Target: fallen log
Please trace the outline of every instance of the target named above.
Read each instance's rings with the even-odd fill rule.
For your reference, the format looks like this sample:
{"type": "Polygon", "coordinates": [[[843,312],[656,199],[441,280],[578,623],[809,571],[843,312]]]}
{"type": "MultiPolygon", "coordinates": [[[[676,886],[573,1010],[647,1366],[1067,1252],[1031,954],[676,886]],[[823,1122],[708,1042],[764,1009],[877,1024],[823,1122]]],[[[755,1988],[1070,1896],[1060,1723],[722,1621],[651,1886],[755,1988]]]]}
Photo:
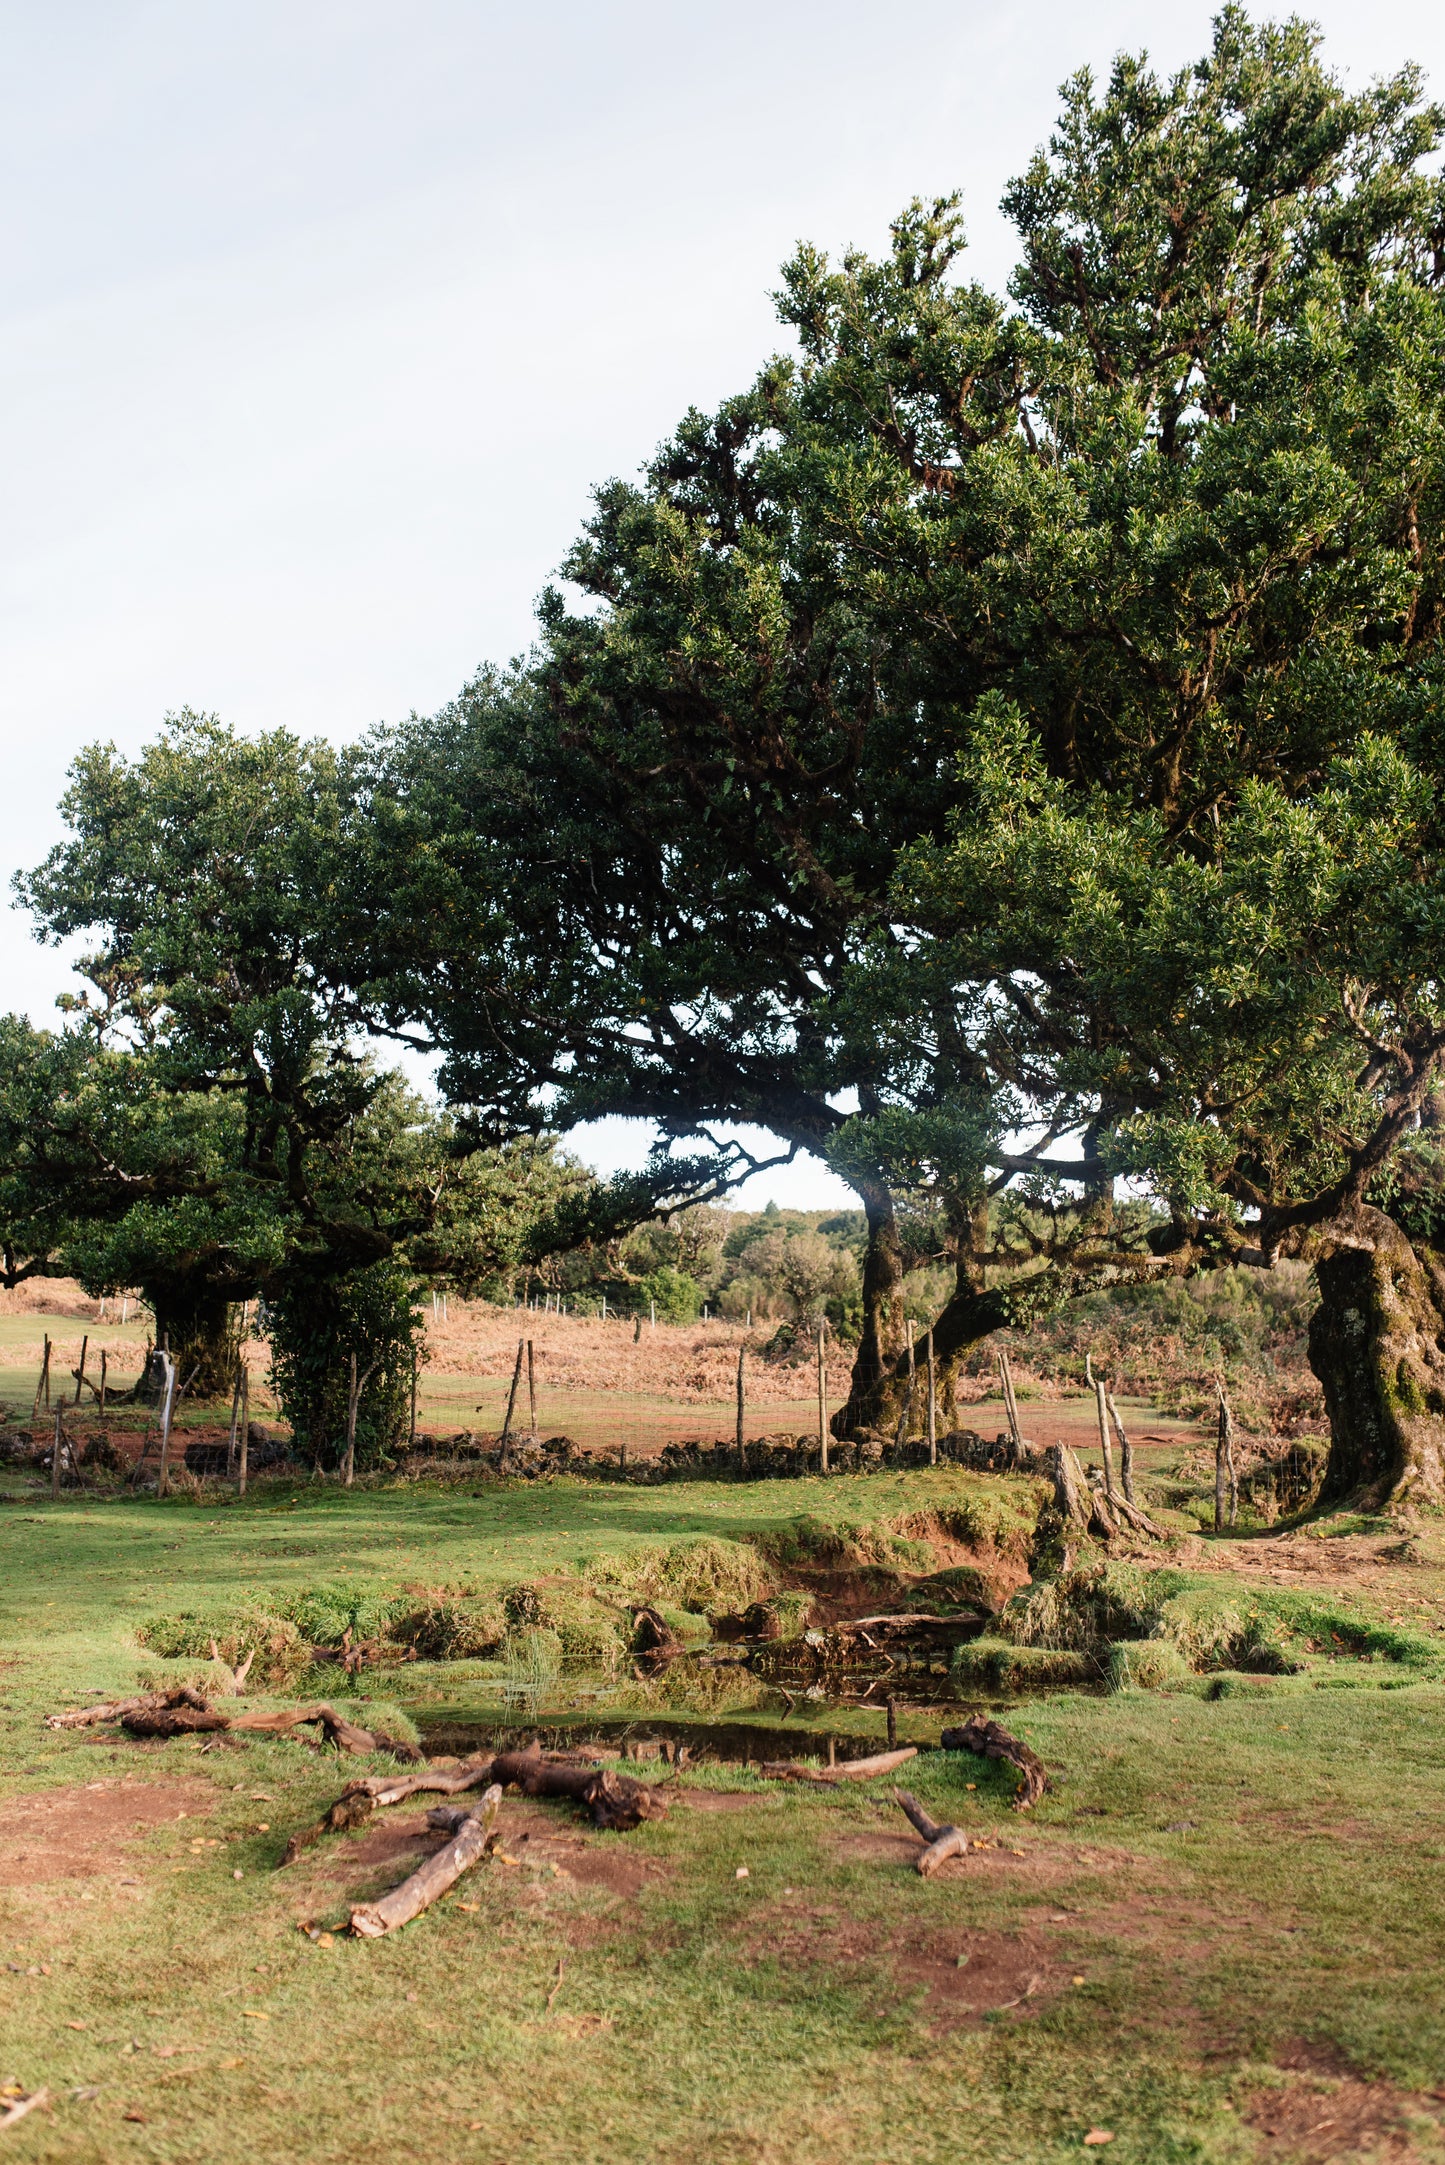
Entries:
{"type": "Polygon", "coordinates": [[[1012,1802],[1015,1809],[1030,1808],[1042,1795],[1046,1785],[1046,1770],[1043,1762],[1032,1749],[997,1723],[976,1714],[960,1727],[942,1730],[940,1745],[943,1750],[967,1750],[980,1756],[1012,1764],[1022,1776],[1018,1790],[1012,1802]]]}
{"type": "Polygon", "coordinates": [[[926,1844],[915,1860],[915,1867],[920,1876],[927,1878],[948,1858],[965,1855],[970,1844],[963,1830],[954,1825],[940,1825],[933,1820],[910,1792],[894,1789],[895,1799],[926,1844]]]}
{"type": "Polygon", "coordinates": [[[414,1763],[420,1763],[423,1755],[416,1746],[380,1731],[371,1731],[360,1728],[327,1704],[319,1703],[309,1706],[265,1712],[254,1712],[226,1718],[226,1725],[237,1731],[281,1735],[291,1734],[301,1726],[319,1726],[324,1742],[346,1752],[361,1753],[384,1751],[414,1763]]]}
{"type": "Polygon", "coordinates": [[[132,1710],[121,1718],[121,1726],[128,1734],[138,1738],[162,1738],[227,1730],[231,1726],[229,1717],[218,1709],[203,1704],[200,1708],[185,1703],[132,1710]]]}
{"type": "Polygon", "coordinates": [[[85,1708],[70,1710],[46,1717],[46,1726],[53,1729],[80,1727],[118,1720],[139,1712],[175,1706],[187,1706],[204,1711],[209,1704],[203,1694],[188,1686],[180,1686],[164,1692],[150,1692],[122,1700],[107,1701],[85,1708]]]}
{"type": "Polygon", "coordinates": [[[449,1794],[484,1786],[490,1781],[493,1762],[491,1756],[451,1769],[433,1768],[408,1776],[373,1776],[350,1783],[314,1824],[291,1834],[277,1868],[294,1863],[304,1851],[327,1833],[353,1829],[365,1823],[375,1810],[391,1806],[419,1792],[449,1794]]]}
{"type": "Polygon", "coordinates": [[[633,1610],[634,1631],[633,1650],[638,1653],[672,1656],[683,1651],[681,1640],[655,1607],[644,1605],[633,1610]]]}
{"type": "Polygon", "coordinates": [[[567,1796],[584,1805],[598,1828],[624,1830],[665,1815],[670,1800],[660,1791],[608,1767],[574,1763],[543,1755],[535,1745],[524,1752],[497,1755],[492,1764],[492,1780],[534,1796],[567,1796]]]}
{"type": "Polygon", "coordinates": [[[376,1902],[352,1908],[349,1927],[356,1937],[378,1938],[415,1919],[451,1888],[462,1875],[485,1856],[494,1837],[502,1795],[502,1785],[494,1782],[481,1797],[479,1810],[466,1815],[452,1841],[422,1865],[398,1887],[376,1902]]]}
{"type": "Polygon", "coordinates": [[[916,1755],[918,1747],[906,1746],[865,1758],[841,1762],[829,1767],[816,1767],[789,1761],[761,1762],[757,1772],[768,1778],[801,1780],[830,1786],[842,1780],[865,1780],[889,1773],[916,1755]]]}

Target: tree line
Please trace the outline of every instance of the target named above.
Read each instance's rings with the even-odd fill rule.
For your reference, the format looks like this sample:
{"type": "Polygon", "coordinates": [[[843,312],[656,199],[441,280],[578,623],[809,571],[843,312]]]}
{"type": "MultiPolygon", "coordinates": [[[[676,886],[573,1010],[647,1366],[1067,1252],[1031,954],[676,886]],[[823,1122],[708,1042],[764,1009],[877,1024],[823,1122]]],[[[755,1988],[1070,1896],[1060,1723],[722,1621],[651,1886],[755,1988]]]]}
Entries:
{"type": "Polygon", "coordinates": [[[401,1326],[418,1273],[465,1285],[721,1198],[759,1164],[811,1153],[850,1184],[862,1218],[855,1367],[839,1434],[895,1419],[905,1383],[904,1275],[920,1257],[951,1272],[932,1330],[941,1364],[1089,1287],[1305,1259],[1320,1289],[1311,1353],[1332,1417],[1331,1489],[1445,1500],[1445,1266],[1437,1254],[1442,1093],[1441,552],[1445,424],[1445,193],[1434,161],[1445,121],[1413,69],[1354,91],[1332,74],[1309,25],[1256,23],[1226,7],[1201,61],[1164,79],[1137,56],[1066,83],[1056,130],[1003,197],[1019,246],[1007,295],[968,279],[958,202],[913,203],[879,257],[798,249],[777,298],[795,347],[713,412],[689,412],[638,482],[603,485],[521,665],[483,671],[438,713],[376,730],[346,751],[182,714],[134,761],[97,746],[72,771],[65,839],[19,887],[45,937],[87,939],[86,989],[55,1033],[9,1023],[4,1042],[6,1274],[68,1265],[88,1284],[145,1283],[172,1335],[214,1345],[227,1303],[262,1292],[287,1358],[334,1381],[336,1348],[401,1326]],[[592,1181],[551,1140],[602,1114],[650,1120],[660,1140],[641,1176],[592,1181]],[[440,1055],[441,1112],[418,1103],[373,1049],[391,1042],[440,1055]],[[734,1138],[738,1124],[778,1138],[761,1162],[734,1138]]]}

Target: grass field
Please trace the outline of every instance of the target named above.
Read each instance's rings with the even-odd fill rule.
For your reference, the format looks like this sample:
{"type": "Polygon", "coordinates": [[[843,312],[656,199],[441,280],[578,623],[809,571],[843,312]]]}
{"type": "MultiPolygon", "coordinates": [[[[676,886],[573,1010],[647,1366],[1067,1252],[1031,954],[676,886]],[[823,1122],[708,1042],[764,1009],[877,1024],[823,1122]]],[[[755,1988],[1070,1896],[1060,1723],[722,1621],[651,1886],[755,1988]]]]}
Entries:
{"type": "MultiPolygon", "coordinates": [[[[1094,2153],[1128,2161],[1445,2157],[1445,1879],[1445,1686],[1361,1661],[1307,1675],[1234,1679],[1224,1696],[1138,1691],[1041,1697],[1008,1716],[1053,1769],[1056,1785],[1031,1815],[1012,1813],[1005,1770],[960,1754],[925,1752],[907,1776],[934,1814],[992,1842],[923,1883],[887,1782],[842,1794],[767,1783],[736,1766],[683,1772],[667,1819],[626,1835],[591,1834],[565,1805],[505,1801],[505,1853],[394,1940],[311,1942],[297,1920],[339,1924],[349,1902],[395,1882],[423,1850],[422,1813],[404,1810],[277,1873],[284,1837],[338,1792],[343,1767],[297,1742],[142,1743],[42,1726],[52,1708],[196,1665],[158,1661],[134,1637],[147,1615],[317,1587],[467,1589],[550,1578],[703,1538],[775,1541],[802,1512],[838,1525],[910,1523],[939,1506],[993,1509],[1013,1486],[947,1471],[833,1481],[640,1491],[558,1482],[479,1489],[273,1487],[239,1503],[47,1501],[17,1481],[0,1517],[0,2077],[53,2100],[2,2136],[9,2157],[63,2161],[506,2160],[1050,2161],[1094,2153]]],[[[1445,1599],[1445,1549],[1434,1532],[1407,1544],[1344,1523],[1204,1548],[1221,1586],[1327,1589],[1357,1615],[1437,1633],[1445,1599]]],[[[444,1664],[363,1673],[362,1688],[418,1713],[447,1690],[444,1664]]],[[[929,1742],[944,1716],[904,1707],[904,1738],[929,1742]]],[[[882,1714],[855,1710],[849,1723],[881,1740],[882,1714]]]]}

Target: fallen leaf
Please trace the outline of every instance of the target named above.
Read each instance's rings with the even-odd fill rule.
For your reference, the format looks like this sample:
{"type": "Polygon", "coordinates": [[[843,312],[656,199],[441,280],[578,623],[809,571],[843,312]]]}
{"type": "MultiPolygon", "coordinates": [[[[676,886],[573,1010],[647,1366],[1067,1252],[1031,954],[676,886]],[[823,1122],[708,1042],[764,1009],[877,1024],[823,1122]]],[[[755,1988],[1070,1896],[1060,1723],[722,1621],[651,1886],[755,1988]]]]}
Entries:
{"type": "Polygon", "coordinates": [[[461,1910],[470,1913],[475,1913],[479,1910],[479,1905],[475,1903],[462,1901],[455,1905],[461,1910]]]}
{"type": "Polygon", "coordinates": [[[494,1860],[509,1866],[519,1866],[522,1860],[510,1854],[497,1849],[492,1853],[494,1860]]]}
{"type": "Polygon", "coordinates": [[[241,2013],[244,2018],[264,2021],[268,2021],[272,2018],[266,2011],[242,2009],[241,2013]]]}
{"type": "Polygon", "coordinates": [[[247,2064],[244,2058],[240,2056],[232,2056],[222,2059],[219,2063],[220,2068],[224,2070],[234,2070],[247,2064]]]}
{"type": "Polygon", "coordinates": [[[77,2031],[82,2031],[86,2029],[87,2025],[85,2021],[81,2020],[70,2020],[64,2025],[67,2027],[77,2031]]]}
{"type": "Polygon", "coordinates": [[[735,1879],[740,1880],[747,1879],[750,1875],[749,1868],[744,1865],[736,1868],[735,1875],[735,1879]]]}
{"type": "Polygon", "coordinates": [[[328,1948],[334,1945],[334,1935],[324,1931],[318,1934],[315,1944],[323,1948],[328,1948]]]}
{"type": "Polygon", "coordinates": [[[1085,1977],[1081,1975],[1076,1975],[1071,1979],[1072,1983],[1076,1988],[1084,1985],[1086,1981],[1085,1977]]]}
{"type": "Polygon", "coordinates": [[[127,2122],[142,2124],[148,2124],[146,2116],[138,2110],[128,2112],[123,2115],[123,2119],[127,2122]]]}
{"type": "Polygon", "coordinates": [[[1100,2128],[1092,2128],[1083,2138],[1083,2146],[1088,2147],[1106,2145],[1115,2139],[1114,2132],[1100,2128]]]}

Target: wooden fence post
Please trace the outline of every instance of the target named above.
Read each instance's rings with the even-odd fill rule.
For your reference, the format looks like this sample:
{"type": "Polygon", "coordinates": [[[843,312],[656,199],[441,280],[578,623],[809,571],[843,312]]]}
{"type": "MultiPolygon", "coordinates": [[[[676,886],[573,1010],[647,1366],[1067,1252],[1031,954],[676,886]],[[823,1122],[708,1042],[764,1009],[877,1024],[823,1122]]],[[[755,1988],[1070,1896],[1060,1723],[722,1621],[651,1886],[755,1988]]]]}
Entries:
{"type": "Polygon", "coordinates": [[[74,1402],[77,1407],[80,1405],[85,1381],[85,1374],[88,1346],[88,1334],[83,1334],[82,1345],[76,1377],[76,1389],[74,1402]]]}
{"type": "Polygon", "coordinates": [[[519,1339],[518,1347],[500,1442],[504,1449],[510,1438],[525,1351],[525,1340],[519,1339]]]}
{"type": "Polygon", "coordinates": [[[240,1402],[242,1363],[238,1360],[233,1386],[233,1392],[228,1441],[226,1476],[229,1480],[234,1473],[240,1402]]]}
{"type": "Polygon", "coordinates": [[[820,1472],[826,1476],[829,1472],[829,1443],[827,1423],[825,1342],[826,1318],[819,1321],[817,1344],[817,1373],[820,1456],[820,1472]]]}
{"type": "Polygon", "coordinates": [[[1022,1453],[1022,1442],[1016,1400],[1012,1382],[1011,1369],[1006,1351],[1000,1350],[998,1357],[1001,1381],[1007,1419],[1015,1460],[1020,1460],[1022,1453]]]}
{"type": "Polygon", "coordinates": [[[61,1482],[61,1456],[64,1445],[63,1406],[57,1402],[54,1413],[54,1429],[52,1449],[52,1469],[51,1492],[53,1500],[59,1498],[61,1482]]]}
{"type": "Polygon", "coordinates": [[[526,1345],[528,1387],[529,1391],[530,1437],[533,1442],[537,1441],[537,1422],[533,1340],[528,1339],[526,1345]]]}
{"type": "Polygon", "coordinates": [[[1106,1387],[1102,1379],[1095,1377],[1094,1382],[1097,1416],[1103,1465],[1105,1496],[1108,1503],[1114,1504],[1117,1500],[1114,1478],[1112,1445],[1107,1404],[1106,1387]]]}
{"type": "Polygon", "coordinates": [[[927,1438],[930,1465],[937,1465],[937,1415],[935,1359],[933,1326],[927,1332],[926,1353],[927,1375],[927,1438]]]}
{"type": "Polygon", "coordinates": [[[1123,1425],[1115,1399],[1111,1392],[1108,1396],[1108,1405],[1120,1446],[1121,1460],[1121,1478],[1125,1499],[1132,1505],[1136,1501],[1133,1482],[1133,1464],[1131,1443],[1123,1425]]]}
{"type": "Polygon", "coordinates": [[[238,1493],[242,1498],[246,1494],[248,1475],[249,1420],[249,1365],[243,1361],[241,1365],[241,1400],[240,1441],[238,1475],[238,1493]]]}
{"type": "Polygon", "coordinates": [[[168,1349],[162,1349],[159,1356],[164,1364],[165,1385],[162,1406],[160,1457],[158,1480],[158,1497],[165,1497],[169,1492],[169,1461],[172,1418],[176,1392],[177,1366],[168,1349]]]}
{"type": "Polygon", "coordinates": [[[745,1413],[745,1348],[739,1347],[736,1382],[736,1446],[739,1476],[745,1474],[745,1442],[744,1435],[745,1413]]]}
{"type": "Polygon", "coordinates": [[[42,1367],[37,1384],[32,1414],[32,1422],[39,1419],[43,1393],[45,1406],[49,1409],[49,1380],[51,1345],[49,1335],[45,1333],[42,1367]]]}

